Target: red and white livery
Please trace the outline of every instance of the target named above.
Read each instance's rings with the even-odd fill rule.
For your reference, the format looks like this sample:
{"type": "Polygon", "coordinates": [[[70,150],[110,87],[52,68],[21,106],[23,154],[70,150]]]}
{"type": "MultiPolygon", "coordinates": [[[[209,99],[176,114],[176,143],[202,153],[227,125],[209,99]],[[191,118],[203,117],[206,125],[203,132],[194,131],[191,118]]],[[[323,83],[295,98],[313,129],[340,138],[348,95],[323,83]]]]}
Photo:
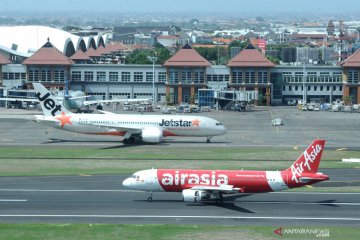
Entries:
{"type": "Polygon", "coordinates": [[[152,192],[182,192],[183,198],[185,202],[199,202],[214,199],[222,202],[222,194],[245,193],[258,193],[282,191],[291,188],[301,187],[305,185],[309,185],[330,179],[327,175],[317,172],[326,140],[318,140],[313,141],[309,147],[304,152],[288,169],[281,171],[259,171],[237,170],[198,170],[176,169],[152,169],[139,171],[123,181],[123,185],[128,188],[136,190],[149,191],[151,194],[147,201],[152,201],[152,192]]]}

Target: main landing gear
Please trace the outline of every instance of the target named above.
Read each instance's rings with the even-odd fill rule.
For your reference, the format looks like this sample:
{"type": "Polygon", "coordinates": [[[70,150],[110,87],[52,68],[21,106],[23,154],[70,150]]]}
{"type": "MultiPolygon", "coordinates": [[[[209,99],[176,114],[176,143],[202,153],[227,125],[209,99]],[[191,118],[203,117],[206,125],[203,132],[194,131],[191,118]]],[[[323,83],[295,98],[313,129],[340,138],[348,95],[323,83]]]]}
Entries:
{"type": "Polygon", "coordinates": [[[131,136],[131,137],[123,139],[123,143],[126,144],[134,144],[136,142],[136,138],[133,136],[131,136]]]}
{"type": "Polygon", "coordinates": [[[217,197],[216,198],[216,204],[223,204],[223,197],[222,193],[219,193],[217,197]]]}
{"type": "Polygon", "coordinates": [[[207,137],[206,143],[210,143],[211,141],[209,140],[213,137],[212,136],[208,136],[210,137],[207,137]]]}

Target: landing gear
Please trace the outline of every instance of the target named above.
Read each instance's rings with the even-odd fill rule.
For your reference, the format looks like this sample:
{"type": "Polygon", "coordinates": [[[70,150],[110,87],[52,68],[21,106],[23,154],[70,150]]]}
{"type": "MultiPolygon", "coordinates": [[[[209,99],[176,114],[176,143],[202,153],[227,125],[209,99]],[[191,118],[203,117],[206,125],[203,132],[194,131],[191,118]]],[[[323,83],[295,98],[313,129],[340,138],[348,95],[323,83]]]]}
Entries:
{"type": "Polygon", "coordinates": [[[217,197],[216,198],[216,204],[223,204],[223,197],[222,193],[219,193],[217,197]]]}
{"type": "Polygon", "coordinates": [[[211,136],[209,137],[207,137],[206,143],[210,143],[211,141],[209,140],[213,137],[211,136]]]}
{"type": "Polygon", "coordinates": [[[123,139],[123,143],[126,144],[134,144],[136,142],[136,138],[133,136],[131,136],[131,137],[123,139]]]}
{"type": "Polygon", "coordinates": [[[148,202],[152,202],[153,199],[152,198],[153,192],[151,192],[151,193],[147,200],[148,202]]]}

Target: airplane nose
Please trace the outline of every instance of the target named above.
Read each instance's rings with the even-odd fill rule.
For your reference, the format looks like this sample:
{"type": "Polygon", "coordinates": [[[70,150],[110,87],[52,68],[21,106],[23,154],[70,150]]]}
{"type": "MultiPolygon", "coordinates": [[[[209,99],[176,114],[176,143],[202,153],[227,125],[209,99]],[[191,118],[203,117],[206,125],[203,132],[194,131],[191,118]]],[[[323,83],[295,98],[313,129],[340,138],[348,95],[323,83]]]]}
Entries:
{"type": "Polygon", "coordinates": [[[132,181],[131,180],[133,179],[128,178],[126,179],[122,182],[122,185],[125,187],[130,187],[132,185],[132,181]]]}

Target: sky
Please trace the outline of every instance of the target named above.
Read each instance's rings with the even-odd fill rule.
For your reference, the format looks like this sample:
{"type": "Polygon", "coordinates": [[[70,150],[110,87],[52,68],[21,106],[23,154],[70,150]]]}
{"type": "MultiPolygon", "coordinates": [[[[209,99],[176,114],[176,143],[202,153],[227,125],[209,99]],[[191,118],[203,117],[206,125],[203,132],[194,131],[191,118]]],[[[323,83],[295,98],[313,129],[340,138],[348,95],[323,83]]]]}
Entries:
{"type": "Polygon", "coordinates": [[[360,12],[360,0],[0,0],[0,12],[15,11],[27,11],[31,12],[36,11],[40,12],[45,11],[69,11],[110,12],[139,12],[150,13],[159,12],[163,13],[176,12],[215,12],[224,13],[228,12],[261,13],[274,13],[278,12],[285,13],[289,12],[304,13],[327,13],[356,12],[360,12]]]}

